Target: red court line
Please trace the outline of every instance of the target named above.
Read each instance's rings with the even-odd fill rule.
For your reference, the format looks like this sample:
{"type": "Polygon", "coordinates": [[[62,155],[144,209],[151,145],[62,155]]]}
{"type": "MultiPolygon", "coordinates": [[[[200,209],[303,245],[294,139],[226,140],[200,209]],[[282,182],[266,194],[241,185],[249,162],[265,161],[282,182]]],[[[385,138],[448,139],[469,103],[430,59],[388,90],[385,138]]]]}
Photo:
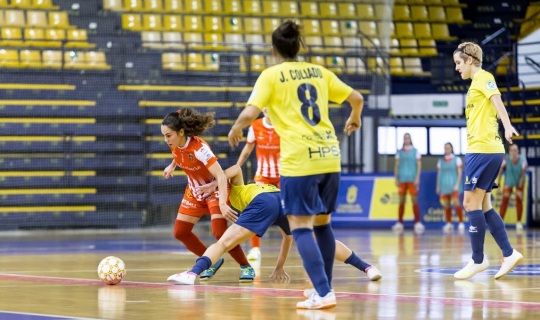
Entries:
{"type": "MultiPolygon", "coordinates": [[[[341,292],[336,292],[336,296],[340,299],[360,301],[378,301],[387,303],[391,301],[402,303],[408,303],[417,304],[421,302],[425,303],[458,306],[464,306],[487,307],[503,309],[509,308],[527,310],[540,310],[540,303],[530,302],[473,299],[452,298],[444,297],[414,296],[382,294],[341,292]]],[[[302,290],[294,289],[261,288],[247,287],[203,285],[173,285],[165,283],[135,282],[124,281],[119,286],[131,288],[166,289],[172,290],[176,289],[181,290],[191,289],[192,291],[238,294],[256,294],[279,297],[302,297],[302,290]]],[[[52,283],[71,285],[84,285],[107,286],[99,280],[71,278],[52,277],[11,274],[0,274],[0,280],[5,280],[27,282],[52,283]]]]}

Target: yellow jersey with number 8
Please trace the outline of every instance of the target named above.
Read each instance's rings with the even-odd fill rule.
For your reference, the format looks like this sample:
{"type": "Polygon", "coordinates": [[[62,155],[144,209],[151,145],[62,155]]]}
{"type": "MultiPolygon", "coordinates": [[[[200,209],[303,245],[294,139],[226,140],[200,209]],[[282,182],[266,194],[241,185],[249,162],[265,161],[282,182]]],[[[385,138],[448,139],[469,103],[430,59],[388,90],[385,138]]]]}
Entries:
{"type": "Polygon", "coordinates": [[[252,105],[260,109],[267,107],[269,116],[276,131],[280,138],[280,176],[303,176],[335,172],[340,172],[341,166],[339,142],[332,123],[329,118],[329,101],[340,104],[348,98],[353,89],[344,83],[332,72],[321,66],[303,62],[284,62],[263,71],[257,80],[247,104],[252,105]]]}
{"type": "Polygon", "coordinates": [[[499,126],[497,120],[497,111],[490,99],[493,95],[501,95],[498,89],[492,74],[484,70],[479,70],[473,77],[471,85],[466,96],[466,108],[465,112],[467,129],[467,153],[483,153],[488,154],[505,152],[503,144],[499,132],[499,126]]]}

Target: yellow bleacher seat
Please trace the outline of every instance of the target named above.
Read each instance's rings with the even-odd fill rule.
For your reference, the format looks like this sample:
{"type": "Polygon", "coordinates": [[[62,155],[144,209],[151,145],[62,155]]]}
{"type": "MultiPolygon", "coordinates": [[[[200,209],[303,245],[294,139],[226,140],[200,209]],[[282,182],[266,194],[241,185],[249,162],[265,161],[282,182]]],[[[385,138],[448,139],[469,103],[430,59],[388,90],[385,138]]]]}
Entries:
{"type": "Polygon", "coordinates": [[[162,53],[162,68],[165,70],[170,70],[179,71],[186,70],[186,67],[184,63],[183,55],[180,53],[162,53]]]}
{"type": "Polygon", "coordinates": [[[244,14],[251,15],[259,15],[263,13],[261,2],[258,0],[245,0],[244,3],[244,14]]]}
{"type": "Polygon", "coordinates": [[[140,14],[135,14],[129,13],[131,14],[122,14],[122,28],[126,30],[135,31],[140,31],[142,28],[141,18],[140,14]]]}
{"type": "Polygon", "coordinates": [[[223,45],[224,40],[223,35],[222,33],[216,33],[206,32],[204,33],[203,34],[203,41],[204,43],[201,48],[205,50],[211,50],[220,51],[228,49],[223,45]]]}
{"type": "Polygon", "coordinates": [[[410,73],[416,75],[427,75],[427,73],[423,71],[421,62],[420,58],[403,58],[403,63],[405,71],[405,72],[410,73]]]}
{"type": "Polygon", "coordinates": [[[414,23],[414,37],[417,39],[432,39],[433,37],[431,30],[430,24],[428,23],[422,23],[416,22],[418,23],[414,23]]]}
{"type": "Polygon", "coordinates": [[[188,16],[184,16],[184,26],[183,30],[187,32],[202,32],[203,30],[202,18],[199,16],[190,15],[188,16]]]}
{"type": "Polygon", "coordinates": [[[462,8],[458,7],[447,7],[446,10],[446,15],[448,19],[448,22],[460,23],[465,22],[464,18],[463,17],[462,8]]]}
{"type": "Polygon", "coordinates": [[[204,11],[202,5],[202,0],[185,0],[184,5],[184,11],[188,13],[203,13],[204,11]]]}
{"type": "Polygon", "coordinates": [[[311,56],[310,60],[308,61],[311,63],[319,65],[324,67],[325,65],[325,58],[323,56],[319,56],[317,55],[315,56],[311,56]]]}
{"type": "Polygon", "coordinates": [[[219,71],[219,56],[215,53],[210,54],[208,53],[204,54],[194,53],[188,53],[187,58],[188,70],[195,71],[219,71]]]}
{"type": "Polygon", "coordinates": [[[395,33],[397,38],[414,38],[414,31],[413,24],[408,22],[399,22],[395,23],[395,33]]]}
{"type": "Polygon", "coordinates": [[[70,29],[68,30],[67,31],[67,40],[69,41],[67,44],[68,47],[94,47],[94,45],[87,42],[88,41],[88,37],[87,32],[85,29],[70,29]]]}
{"type": "Polygon", "coordinates": [[[262,22],[260,18],[244,18],[243,20],[244,32],[248,34],[263,34],[264,32],[262,22]]]}
{"type": "Polygon", "coordinates": [[[143,14],[143,30],[156,31],[162,30],[163,29],[162,22],[162,18],[161,14],[143,14]]]}
{"type": "Polygon", "coordinates": [[[304,19],[301,23],[305,35],[322,35],[322,31],[320,21],[316,19],[304,19]]]}
{"type": "Polygon", "coordinates": [[[403,55],[417,55],[419,54],[418,49],[418,44],[416,39],[401,39],[400,43],[401,53],[403,55]]]}
{"type": "Polygon", "coordinates": [[[360,38],[358,37],[343,37],[343,44],[345,48],[346,51],[351,52],[358,52],[362,46],[362,42],[360,38]]]}
{"type": "Polygon", "coordinates": [[[47,16],[45,11],[27,11],[26,14],[26,26],[29,27],[39,27],[46,28],[48,24],[47,21],[47,16]]]}
{"type": "Polygon", "coordinates": [[[446,21],[446,13],[443,6],[429,6],[428,10],[429,14],[429,20],[432,21],[446,21]]]}
{"type": "Polygon", "coordinates": [[[244,37],[245,42],[252,45],[252,49],[256,51],[269,51],[270,45],[271,44],[266,43],[264,40],[263,36],[260,34],[245,34],[244,37]]]}
{"type": "Polygon", "coordinates": [[[33,0],[32,3],[32,7],[46,10],[53,10],[58,9],[58,7],[54,5],[53,6],[52,0],[33,0]]]}
{"type": "Polygon", "coordinates": [[[361,21],[359,24],[359,31],[363,33],[365,36],[372,37],[378,37],[378,35],[377,26],[375,22],[371,21],[361,21]]]}
{"type": "Polygon", "coordinates": [[[392,55],[399,55],[401,54],[400,49],[400,44],[399,40],[395,38],[391,38],[390,41],[389,49],[389,53],[392,55]]]}
{"type": "Polygon", "coordinates": [[[142,45],[145,47],[161,47],[161,32],[157,31],[142,31],[141,34],[142,45]]]}
{"type": "Polygon", "coordinates": [[[144,0],[124,0],[123,9],[129,11],[143,11],[143,5],[142,1],[144,0]]]}
{"type": "Polygon", "coordinates": [[[347,21],[342,21],[340,22],[341,26],[340,30],[341,30],[342,35],[347,36],[358,36],[358,25],[357,21],[353,20],[345,20],[347,21]]]}
{"type": "Polygon", "coordinates": [[[423,5],[414,5],[410,7],[411,13],[411,19],[414,21],[425,21],[429,20],[429,17],[427,7],[423,5]]]}
{"type": "Polygon", "coordinates": [[[448,25],[445,23],[432,23],[431,25],[431,29],[433,37],[432,38],[436,40],[453,40],[457,38],[455,37],[450,35],[449,32],[448,25]]]}
{"type": "Polygon", "coordinates": [[[0,67],[17,67],[19,66],[19,62],[18,51],[16,50],[12,50],[0,49],[0,67]]]}
{"type": "Polygon", "coordinates": [[[320,3],[319,7],[321,14],[322,17],[330,17],[335,18],[333,17],[338,17],[339,13],[337,4],[332,2],[324,2],[320,3]]]}
{"type": "Polygon", "coordinates": [[[205,0],[204,3],[204,10],[206,14],[223,14],[223,8],[221,0],[205,0]]]}
{"type": "Polygon", "coordinates": [[[243,14],[242,1],[238,0],[224,0],[224,12],[227,14],[243,14]]]}
{"type": "Polygon", "coordinates": [[[242,26],[242,22],[241,18],[235,17],[229,17],[231,16],[223,18],[225,19],[224,24],[225,29],[224,29],[226,33],[240,33],[243,31],[242,26]]]}
{"type": "Polygon", "coordinates": [[[122,11],[123,9],[122,0],[103,0],[103,6],[105,10],[118,11],[122,11]]]}
{"type": "Polygon", "coordinates": [[[52,28],[68,28],[70,27],[67,12],[59,11],[55,11],[51,12],[48,12],[48,26],[52,28]]]}
{"type": "Polygon", "coordinates": [[[344,73],[345,69],[345,63],[343,58],[341,57],[327,57],[326,60],[326,66],[328,69],[336,74],[340,74],[344,73]]]}
{"type": "MultiPolygon", "coordinates": [[[[266,67],[266,60],[264,55],[254,54],[250,56],[250,63],[249,70],[255,72],[259,72],[263,71],[266,67]]],[[[243,72],[247,72],[248,68],[246,61],[246,57],[244,55],[240,56],[240,71],[243,72]]]]}
{"type": "Polygon", "coordinates": [[[244,50],[246,49],[244,41],[243,34],[239,33],[227,33],[224,35],[224,39],[226,43],[227,47],[229,47],[238,50],[244,50]]]}
{"type": "Polygon", "coordinates": [[[304,1],[302,2],[301,3],[301,12],[302,16],[307,17],[319,17],[320,13],[319,12],[319,6],[317,2],[308,1],[304,1]]]}
{"type": "Polygon", "coordinates": [[[319,52],[324,51],[324,46],[322,37],[318,35],[312,35],[308,36],[305,36],[304,40],[305,40],[306,49],[309,51],[315,52],[319,52]]]}
{"type": "Polygon", "coordinates": [[[328,37],[324,37],[323,40],[325,47],[325,51],[335,53],[342,53],[344,52],[343,45],[343,41],[342,37],[335,36],[332,36],[328,37]]]}
{"type": "MultiPolygon", "coordinates": [[[[357,4],[356,7],[357,17],[358,19],[375,20],[375,15],[374,10],[372,4],[357,4]]],[[[350,7],[354,8],[354,5],[350,4],[340,4],[340,16],[343,16],[344,11],[350,11],[354,12],[354,9],[348,8],[350,7]],[[342,5],[348,5],[342,11],[341,7],[342,5]]],[[[347,16],[344,17],[351,17],[351,15],[347,16]]]]}
{"type": "Polygon", "coordinates": [[[204,19],[204,30],[207,32],[218,32],[222,30],[223,28],[222,17],[220,16],[205,16],[204,19]]]}
{"type": "Polygon", "coordinates": [[[65,39],[66,37],[65,30],[61,29],[46,29],[45,32],[45,36],[47,40],[57,41],[61,41],[65,39]]]}
{"type": "Polygon", "coordinates": [[[144,11],[151,12],[158,12],[163,10],[163,4],[162,0],[144,0],[144,7],[143,5],[144,11]]]}
{"type": "Polygon", "coordinates": [[[30,8],[32,7],[32,3],[31,0],[11,0],[11,5],[12,7],[23,8],[30,8]]]}
{"type": "Polygon", "coordinates": [[[367,61],[367,69],[370,73],[372,72],[377,73],[381,73],[385,68],[385,64],[384,60],[380,57],[376,57],[378,58],[368,58],[367,61]]]}
{"type": "Polygon", "coordinates": [[[189,48],[198,48],[202,47],[203,37],[201,33],[188,32],[184,32],[186,33],[183,33],[183,42],[187,44],[189,48]]]}
{"type": "Polygon", "coordinates": [[[402,58],[398,57],[391,57],[390,60],[390,74],[395,75],[404,75],[405,73],[403,66],[402,58]]]}
{"type": "Polygon", "coordinates": [[[295,1],[280,1],[280,12],[282,16],[288,16],[292,17],[293,16],[295,17],[300,16],[300,9],[297,2],[295,1]]]}
{"type": "Polygon", "coordinates": [[[395,5],[394,7],[393,16],[393,20],[396,21],[407,21],[411,20],[411,14],[410,9],[408,5],[395,5]]]}
{"type": "Polygon", "coordinates": [[[339,21],[337,20],[322,20],[321,26],[323,35],[330,36],[341,36],[339,21]]]}
{"type": "Polygon", "coordinates": [[[45,40],[45,34],[44,29],[38,28],[25,28],[24,31],[24,38],[28,45],[33,46],[32,42],[37,42],[36,46],[41,46],[42,41],[45,40]]]}
{"type": "Polygon", "coordinates": [[[462,6],[462,5],[459,0],[442,0],[442,4],[449,6],[462,6]]]}
{"type": "Polygon", "coordinates": [[[183,12],[183,1],[181,0],[164,0],[164,10],[165,12],[174,13],[183,12]]]}
{"type": "Polygon", "coordinates": [[[339,3],[337,4],[338,10],[338,16],[341,18],[364,18],[359,16],[360,14],[359,12],[357,16],[356,9],[356,7],[354,3],[339,3]]]}
{"type": "Polygon", "coordinates": [[[26,25],[25,18],[25,12],[22,10],[5,10],[4,13],[4,26],[15,27],[23,27],[26,25]]]}
{"type": "Polygon", "coordinates": [[[20,62],[20,66],[22,67],[29,68],[38,68],[42,67],[41,56],[41,52],[38,50],[21,50],[19,53],[20,62]]]}
{"type": "Polygon", "coordinates": [[[43,67],[56,69],[58,68],[62,68],[62,52],[57,50],[43,50],[42,53],[42,57],[43,67]]]}
{"type": "Polygon", "coordinates": [[[0,26],[3,26],[5,21],[4,16],[4,11],[0,10],[0,26]]]}
{"type": "Polygon", "coordinates": [[[269,34],[270,34],[281,25],[281,19],[277,18],[264,18],[263,21],[264,33],[269,34]]]}
{"type": "Polygon", "coordinates": [[[84,52],[70,51],[64,51],[63,67],[67,69],[83,69],[85,65],[85,59],[84,52]]]}
{"type": "Polygon", "coordinates": [[[393,8],[391,5],[387,4],[375,4],[374,6],[375,18],[376,20],[380,20],[391,21],[393,17],[393,8]]]}
{"type": "Polygon", "coordinates": [[[431,39],[420,39],[422,40],[418,40],[419,52],[420,55],[425,56],[436,56],[438,53],[435,40],[431,39]]]}
{"type": "Polygon", "coordinates": [[[1,40],[1,45],[14,46],[19,46],[23,44],[22,35],[21,29],[19,28],[5,27],[1,29],[2,42],[1,40]]]}
{"type": "Polygon", "coordinates": [[[346,72],[349,74],[365,74],[366,72],[366,68],[364,63],[360,58],[354,57],[350,57],[346,58],[346,72]]]}
{"type": "Polygon", "coordinates": [[[163,29],[167,31],[182,31],[182,24],[181,15],[165,14],[167,15],[163,15],[163,29]]]}
{"type": "Polygon", "coordinates": [[[262,1],[263,5],[263,12],[265,15],[272,16],[281,16],[280,11],[280,6],[278,1],[272,0],[264,0],[262,1]]]}
{"type": "Polygon", "coordinates": [[[110,69],[110,67],[107,63],[106,61],[106,57],[104,52],[96,51],[90,51],[85,53],[86,66],[92,69],[110,69]]]}
{"type": "Polygon", "coordinates": [[[185,46],[182,41],[182,34],[178,32],[163,32],[162,35],[162,40],[165,46],[169,48],[180,48],[185,49],[185,46]]]}

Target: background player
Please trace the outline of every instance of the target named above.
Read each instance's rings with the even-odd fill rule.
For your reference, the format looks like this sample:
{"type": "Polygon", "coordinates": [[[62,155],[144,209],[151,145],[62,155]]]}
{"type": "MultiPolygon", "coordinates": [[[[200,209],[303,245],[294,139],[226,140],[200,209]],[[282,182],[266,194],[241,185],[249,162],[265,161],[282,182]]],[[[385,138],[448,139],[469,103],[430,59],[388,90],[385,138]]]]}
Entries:
{"type": "Polygon", "coordinates": [[[445,153],[443,157],[438,160],[437,165],[437,172],[436,193],[440,196],[440,200],[445,210],[446,225],[443,228],[443,232],[448,233],[454,231],[454,226],[452,222],[452,210],[451,206],[454,206],[459,220],[458,230],[460,233],[464,233],[463,212],[460,203],[460,193],[462,192],[461,175],[462,177],[463,164],[461,158],[453,153],[453,145],[449,142],[444,145],[445,153]]]}

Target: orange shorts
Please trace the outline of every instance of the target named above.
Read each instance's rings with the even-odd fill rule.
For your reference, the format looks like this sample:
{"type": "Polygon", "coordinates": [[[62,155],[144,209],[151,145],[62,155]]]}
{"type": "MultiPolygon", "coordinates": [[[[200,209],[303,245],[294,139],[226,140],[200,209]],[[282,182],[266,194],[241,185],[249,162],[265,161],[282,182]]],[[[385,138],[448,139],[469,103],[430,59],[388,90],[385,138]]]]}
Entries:
{"type": "Polygon", "coordinates": [[[279,177],[273,178],[268,177],[264,177],[261,175],[256,175],[254,179],[257,184],[270,184],[275,186],[279,188],[280,186],[280,179],[279,177]]]}
{"type": "Polygon", "coordinates": [[[441,202],[446,200],[450,202],[453,199],[459,199],[460,196],[458,192],[456,191],[455,191],[451,194],[440,195],[440,200],[441,202]]]}
{"type": "Polygon", "coordinates": [[[404,183],[400,183],[398,189],[398,194],[401,196],[405,195],[408,191],[411,196],[414,196],[418,194],[418,191],[413,182],[408,182],[404,183]]]}
{"type": "Polygon", "coordinates": [[[199,218],[206,214],[220,214],[219,201],[218,197],[217,192],[212,193],[212,195],[205,199],[201,201],[197,200],[197,199],[192,193],[189,187],[190,186],[186,186],[185,193],[177,213],[179,213],[199,218]]]}

